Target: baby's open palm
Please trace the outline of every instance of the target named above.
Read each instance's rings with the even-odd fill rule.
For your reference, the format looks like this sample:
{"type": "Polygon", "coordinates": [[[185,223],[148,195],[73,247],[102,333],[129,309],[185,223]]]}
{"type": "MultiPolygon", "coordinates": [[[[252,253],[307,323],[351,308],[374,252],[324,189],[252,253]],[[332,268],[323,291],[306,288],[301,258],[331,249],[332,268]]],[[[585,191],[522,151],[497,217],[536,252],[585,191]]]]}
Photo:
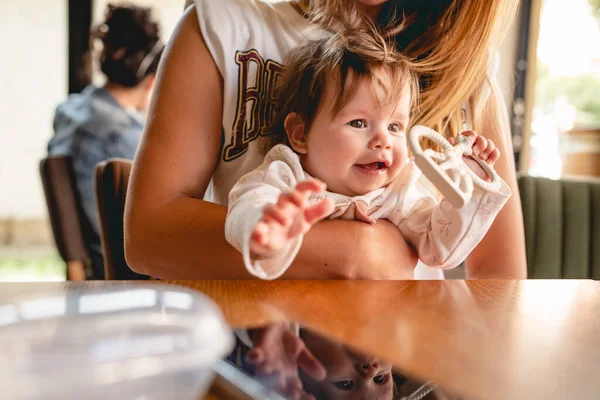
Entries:
{"type": "Polygon", "coordinates": [[[294,331],[288,323],[274,323],[264,328],[256,330],[252,335],[254,347],[248,352],[248,362],[256,367],[256,373],[267,386],[276,390],[290,399],[299,399],[306,400],[315,398],[306,394],[299,376],[299,368],[314,380],[319,381],[325,378],[327,372],[322,364],[311,352],[300,337],[294,331]]]}
{"type": "Polygon", "coordinates": [[[317,193],[325,190],[325,184],[316,180],[307,180],[297,184],[293,190],[281,194],[276,204],[267,205],[264,209],[263,219],[257,223],[251,235],[250,242],[250,251],[254,256],[265,257],[283,248],[289,241],[306,232],[317,222],[328,216],[333,210],[333,203],[327,198],[309,206],[308,199],[311,193],[317,193]]]}

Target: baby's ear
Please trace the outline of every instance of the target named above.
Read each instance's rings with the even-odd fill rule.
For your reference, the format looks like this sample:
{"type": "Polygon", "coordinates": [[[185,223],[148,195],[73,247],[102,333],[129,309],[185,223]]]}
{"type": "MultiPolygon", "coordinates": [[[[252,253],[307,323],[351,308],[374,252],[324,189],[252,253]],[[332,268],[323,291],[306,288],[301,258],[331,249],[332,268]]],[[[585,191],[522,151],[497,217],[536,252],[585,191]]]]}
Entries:
{"type": "Polygon", "coordinates": [[[290,144],[294,151],[300,154],[307,154],[307,148],[304,122],[301,116],[295,113],[289,113],[284,122],[284,127],[290,144]]]}

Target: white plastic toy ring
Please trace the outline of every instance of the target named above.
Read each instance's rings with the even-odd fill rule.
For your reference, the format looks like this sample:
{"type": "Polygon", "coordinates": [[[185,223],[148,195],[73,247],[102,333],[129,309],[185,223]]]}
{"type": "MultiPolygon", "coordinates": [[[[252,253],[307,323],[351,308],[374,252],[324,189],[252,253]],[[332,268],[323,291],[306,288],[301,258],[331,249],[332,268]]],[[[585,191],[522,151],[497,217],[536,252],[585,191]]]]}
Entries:
{"type": "Polygon", "coordinates": [[[471,154],[473,141],[470,137],[459,135],[457,139],[457,144],[453,146],[442,136],[431,128],[417,125],[408,132],[408,142],[415,158],[416,164],[425,175],[451,204],[458,208],[463,207],[471,198],[474,185],[485,191],[491,192],[500,190],[501,179],[490,164],[476,157],[474,158],[490,178],[490,182],[485,181],[475,174],[465,163],[461,156],[471,154]],[[422,137],[427,138],[441,146],[442,152],[437,152],[431,149],[422,150],[419,140],[422,137]]]}

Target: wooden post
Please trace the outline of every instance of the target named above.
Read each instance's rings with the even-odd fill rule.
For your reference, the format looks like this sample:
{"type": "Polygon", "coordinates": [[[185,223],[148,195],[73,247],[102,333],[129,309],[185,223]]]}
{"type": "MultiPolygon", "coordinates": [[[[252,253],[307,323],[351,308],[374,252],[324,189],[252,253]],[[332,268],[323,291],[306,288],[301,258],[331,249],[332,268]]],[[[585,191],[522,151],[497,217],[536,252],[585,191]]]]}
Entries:
{"type": "Polygon", "coordinates": [[[511,129],[513,141],[515,148],[515,159],[518,172],[527,173],[529,166],[529,143],[531,136],[531,127],[533,108],[535,100],[535,86],[537,59],[537,47],[541,6],[542,0],[521,0],[519,41],[516,60],[516,70],[517,76],[511,115],[511,129]]]}
{"type": "Polygon", "coordinates": [[[90,38],[90,30],[92,18],[92,14],[93,0],[68,0],[68,63],[69,73],[68,78],[69,82],[68,93],[78,93],[90,83],[91,75],[89,70],[90,66],[85,60],[89,48],[90,38]]]}

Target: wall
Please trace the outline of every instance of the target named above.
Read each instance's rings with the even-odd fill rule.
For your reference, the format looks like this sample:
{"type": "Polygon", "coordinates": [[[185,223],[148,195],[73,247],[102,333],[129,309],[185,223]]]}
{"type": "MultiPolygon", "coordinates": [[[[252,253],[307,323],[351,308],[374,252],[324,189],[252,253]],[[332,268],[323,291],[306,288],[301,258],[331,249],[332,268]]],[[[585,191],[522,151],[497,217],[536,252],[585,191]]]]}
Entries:
{"type": "MultiPolygon", "coordinates": [[[[56,105],[65,99],[67,89],[67,2],[63,0],[2,0],[0,4],[0,47],[3,53],[0,65],[0,76],[6,77],[0,81],[0,158],[0,219],[37,219],[46,217],[46,208],[38,171],[38,161],[46,155],[46,144],[52,134],[52,120],[56,105]]],[[[166,2],[157,0],[139,1],[133,3],[155,7],[157,16],[161,23],[164,40],[167,41],[183,10],[183,1],[166,2]]],[[[96,0],[94,4],[94,19],[97,23],[102,19],[106,1],[96,0]]]]}
{"type": "Polygon", "coordinates": [[[45,218],[46,210],[38,170],[38,162],[46,154],[46,144],[51,134],[51,122],[56,104],[62,100],[67,90],[67,2],[63,0],[2,0],[0,4],[0,48],[3,52],[0,67],[0,117],[0,219],[15,218],[45,218]]]}

